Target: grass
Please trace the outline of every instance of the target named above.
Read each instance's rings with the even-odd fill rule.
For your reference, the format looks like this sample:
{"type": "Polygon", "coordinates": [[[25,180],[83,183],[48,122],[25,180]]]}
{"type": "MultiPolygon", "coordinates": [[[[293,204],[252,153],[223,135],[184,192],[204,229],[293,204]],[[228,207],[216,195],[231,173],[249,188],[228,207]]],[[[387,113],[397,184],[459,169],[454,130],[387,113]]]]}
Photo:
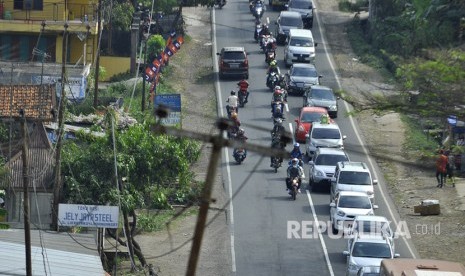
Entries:
{"type": "Polygon", "coordinates": [[[162,230],[166,228],[168,222],[173,223],[178,221],[183,218],[193,215],[197,214],[198,211],[197,208],[187,208],[183,213],[179,214],[179,210],[160,210],[154,211],[148,210],[144,210],[138,213],[138,229],[144,232],[154,232],[162,230]]]}
{"type": "Polygon", "coordinates": [[[421,123],[419,123],[419,120],[405,115],[401,115],[401,119],[406,127],[406,138],[404,146],[405,151],[409,156],[409,157],[421,160],[435,158],[437,150],[439,146],[437,142],[434,138],[429,136],[425,133],[421,123]]]}

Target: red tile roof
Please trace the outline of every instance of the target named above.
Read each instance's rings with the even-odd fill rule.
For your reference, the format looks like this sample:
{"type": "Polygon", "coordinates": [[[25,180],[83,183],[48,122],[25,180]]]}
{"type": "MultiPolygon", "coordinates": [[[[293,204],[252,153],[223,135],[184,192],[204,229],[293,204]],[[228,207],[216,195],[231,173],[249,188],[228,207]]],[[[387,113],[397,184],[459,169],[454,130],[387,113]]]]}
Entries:
{"type": "Polygon", "coordinates": [[[54,121],[53,111],[55,107],[55,85],[0,85],[0,118],[20,118],[21,116],[20,111],[23,110],[27,120],[42,121],[54,121]]]}

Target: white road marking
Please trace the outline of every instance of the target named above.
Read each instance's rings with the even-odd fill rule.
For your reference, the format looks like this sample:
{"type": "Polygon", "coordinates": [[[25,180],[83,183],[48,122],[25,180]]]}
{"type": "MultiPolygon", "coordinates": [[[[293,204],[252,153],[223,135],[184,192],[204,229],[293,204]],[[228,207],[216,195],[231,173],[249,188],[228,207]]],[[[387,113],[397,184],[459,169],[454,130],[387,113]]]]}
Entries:
{"type": "MultiPolygon", "coordinates": [[[[234,228],[234,212],[232,192],[232,183],[229,157],[228,148],[225,146],[224,151],[226,165],[228,186],[229,213],[230,234],[231,250],[231,268],[234,275],[236,272],[235,243],[234,228]]],[[[211,9],[211,23],[213,36],[212,37],[212,54],[214,66],[214,72],[218,72],[218,64],[216,52],[217,52],[216,35],[215,9],[211,9]]],[[[224,117],[223,102],[221,94],[220,82],[216,78],[215,82],[215,86],[216,94],[218,102],[219,114],[222,117],[224,117]]]]}
{"type": "MultiPolygon", "coordinates": [[[[374,162],[369,154],[367,149],[362,142],[362,140],[357,128],[355,126],[354,120],[352,116],[348,116],[349,120],[354,131],[356,135],[357,139],[363,150],[363,152],[367,157],[370,167],[370,168],[374,175],[376,179],[378,179],[376,171],[374,168],[374,162]]],[[[340,79],[337,73],[333,62],[328,52],[326,47],[327,43],[322,28],[322,26],[318,23],[318,28],[320,32],[324,50],[325,55],[334,74],[337,83],[338,89],[341,89],[341,84],[340,79]]],[[[392,209],[388,203],[386,195],[383,190],[382,185],[378,185],[381,195],[391,217],[397,228],[399,223],[394,215],[392,209]]],[[[417,258],[417,257],[404,235],[401,238],[405,243],[409,251],[413,258],[417,258]]],[[[345,105],[346,110],[350,111],[350,105],[345,101],[343,101],[344,107],[345,105]]],[[[321,23],[318,13],[315,13],[317,21],[321,23]]]]}
{"type": "Polygon", "coordinates": [[[320,241],[324,254],[324,255],[329,272],[330,276],[334,276],[334,272],[331,264],[327,248],[321,232],[320,230],[319,223],[314,206],[311,196],[308,190],[306,190],[306,192],[309,204],[311,208],[314,221],[315,228],[318,233],[318,237],[320,241]]]}

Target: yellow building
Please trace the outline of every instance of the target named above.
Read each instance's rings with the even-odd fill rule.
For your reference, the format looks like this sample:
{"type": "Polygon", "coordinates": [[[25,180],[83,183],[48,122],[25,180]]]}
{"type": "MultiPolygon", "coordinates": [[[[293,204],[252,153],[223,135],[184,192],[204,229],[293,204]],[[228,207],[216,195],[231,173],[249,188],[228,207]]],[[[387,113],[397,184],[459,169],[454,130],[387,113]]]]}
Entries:
{"type": "Polygon", "coordinates": [[[62,63],[62,46],[64,26],[66,22],[68,26],[68,53],[66,63],[82,65],[92,64],[94,60],[98,42],[97,35],[97,0],[0,0],[0,61],[16,61],[21,62],[42,61],[42,53],[48,54],[46,62],[53,62],[62,63]]]}

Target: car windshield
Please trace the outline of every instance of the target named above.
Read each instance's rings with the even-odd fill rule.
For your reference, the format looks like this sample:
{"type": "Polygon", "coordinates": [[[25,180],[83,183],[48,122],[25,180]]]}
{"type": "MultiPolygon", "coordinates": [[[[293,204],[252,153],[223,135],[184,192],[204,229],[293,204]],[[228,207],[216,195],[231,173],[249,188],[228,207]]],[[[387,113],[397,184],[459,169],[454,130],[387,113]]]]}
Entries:
{"type": "Polygon", "coordinates": [[[289,17],[283,16],[285,17],[281,17],[281,19],[280,24],[283,26],[291,26],[298,27],[302,28],[303,24],[302,20],[300,16],[298,17],[289,17]]]}
{"type": "Polygon", "coordinates": [[[357,221],[355,227],[354,225],[354,230],[358,232],[358,233],[367,234],[379,234],[384,233],[389,236],[393,235],[388,222],[384,221],[357,221]]]}
{"type": "Polygon", "coordinates": [[[379,258],[391,258],[391,251],[389,245],[384,243],[361,242],[360,242],[356,242],[353,247],[352,254],[353,257],[358,257],[379,258]]]}
{"type": "Polygon", "coordinates": [[[229,52],[224,52],[223,59],[232,60],[242,60],[246,57],[244,57],[244,53],[240,51],[227,51],[229,52]]]}
{"type": "Polygon", "coordinates": [[[293,38],[289,41],[289,45],[291,46],[304,47],[312,47],[313,45],[314,44],[312,39],[306,38],[300,38],[296,37],[298,38],[293,38]]]}
{"type": "Polygon", "coordinates": [[[316,166],[317,165],[328,166],[336,166],[337,162],[346,161],[348,161],[348,159],[346,155],[339,155],[325,154],[322,154],[318,155],[315,161],[316,166]]]}
{"type": "Polygon", "coordinates": [[[316,78],[317,76],[317,71],[311,68],[303,68],[297,67],[292,69],[291,75],[295,77],[311,77],[316,78]]]}
{"type": "Polygon", "coordinates": [[[316,113],[310,112],[312,113],[303,113],[301,117],[301,122],[304,123],[308,123],[313,122],[320,121],[322,115],[327,113],[316,113]]]}
{"type": "Polygon", "coordinates": [[[289,6],[289,8],[302,9],[312,9],[312,3],[308,1],[292,1],[289,6]]]}
{"type": "Polygon", "coordinates": [[[311,96],[312,98],[326,100],[336,100],[333,93],[329,90],[312,89],[311,96]]]}
{"type": "Polygon", "coordinates": [[[345,171],[341,171],[340,173],[338,182],[344,184],[366,185],[370,185],[372,184],[370,176],[368,172],[345,171]]]}
{"type": "Polygon", "coordinates": [[[371,204],[370,199],[366,196],[341,196],[339,199],[338,207],[343,208],[352,208],[367,209],[371,209],[371,204]]]}
{"type": "Polygon", "coordinates": [[[312,137],[310,138],[317,139],[341,139],[341,135],[338,129],[318,128],[314,128],[312,132],[312,137]]]}

